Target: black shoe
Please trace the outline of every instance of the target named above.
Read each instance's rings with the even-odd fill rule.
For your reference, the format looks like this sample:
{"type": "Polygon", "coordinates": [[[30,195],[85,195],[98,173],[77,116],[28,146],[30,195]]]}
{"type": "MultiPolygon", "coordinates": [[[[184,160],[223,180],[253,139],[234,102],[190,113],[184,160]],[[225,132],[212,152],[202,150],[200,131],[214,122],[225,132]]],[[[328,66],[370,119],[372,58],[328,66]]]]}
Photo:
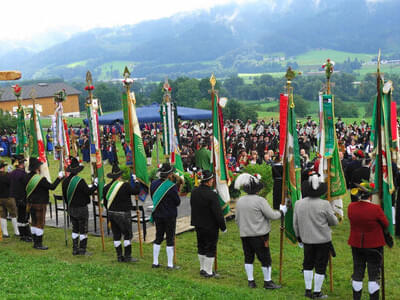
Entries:
{"type": "Polygon", "coordinates": [[[221,276],[217,273],[213,272],[212,274],[208,274],[206,271],[205,274],[203,276],[206,278],[218,278],[221,276]]]}
{"type": "Polygon", "coordinates": [[[249,279],[248,283],[248,287],[252,288],[256,288],[256,285],[255,280],[251,280],[251,282],[249,279]]]}
{"type": "Polygon", "coordinates": [[[207,274],[205,270],[200,270],[200,275],[203,276],[206,274],[207,274]]]}
{"type": "Polygon", "coordinates": [[[79,255],[79,236],[78,238],[72,239],[73,245],[73,249],[72,253],[74,256],[79,255]]]}
{"type": "Polygon", "coordinates": [[[312,299],[313,298],[313,294],[311,290],[312,289],[306,289],[305,291],[305,295],[303,295],[307,298],[311,298],[312,299]]]}
{"type": "Polygon", "coordinates": [[[318,292],[313,292],[313,299],[327,299],[328,297],[328,295],[322,293],[322,291],[318,292]]]}
{"type": "Polygon", "coordinates": [[[264,288],[267,289],[280,289],[281,287],[281,285],[279,285],[275,284],[272,280],[268,281],[264,281],[264,288]]]}
{"type": "Polygon", "coordinates": [[[152,264],[152,268],[159,268],[162,266],[159,264],[152,264]]]}
{"type": "Polygon", "coordinates": [[[133,246],[129,245],[125,247],[124,259],[122,260],[125,262],[137,262],[138,260],[139,259],[133,258],[131,257],[132,247],[133,246]]]}
{"type": "Polygon", "coordinates": [[[34,246],[32,246],[36,249],[41,250],[48,250],[48,247],[47,246],[43,246],[42,242],[43,240],[43,235],[39,236],[35,235],[34,238],[34,246]]]}
{"type": "Polygon", "coordinates": [[[8,235],[4,235],[3,233],[2,237],[5,238],[10,238],[10,236],[8,235]]]}
{"type": "Polygon", "coordinates": [[[86,256],[90,256],[93,254],[91,253],[86,251],[87,247],[87,243],[88,239],[86,238],[82,240],[80,240],[79,248],[78,253],[79,251],[78,255],[86,256]]]}
{"type": "Polygon", "coordinates": [[[167,266],[167,270],[177,270],[181,269],[181,267],[176,265],[175,265],[171,267],[169,266],[167,266]]]}

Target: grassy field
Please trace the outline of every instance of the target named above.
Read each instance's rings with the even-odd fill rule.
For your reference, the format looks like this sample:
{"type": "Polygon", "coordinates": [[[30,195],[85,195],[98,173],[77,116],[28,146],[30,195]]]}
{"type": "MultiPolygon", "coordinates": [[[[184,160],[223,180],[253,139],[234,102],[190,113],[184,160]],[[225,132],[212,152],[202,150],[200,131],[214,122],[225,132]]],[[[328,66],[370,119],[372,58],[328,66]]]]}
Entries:
{"type": "MultiPolygon", "coordinates": [[[[116,262],[111,238],[106,238],[106,252],[101,252],[101,238],[90,236],[88,250],[95,254],[90,257],[75,257],[71,255],[71,247],[65,247],[62,229],[45,228],[44,243],[51,248],[47,251],[36,251],[28,244],[20,242],[14,238],[7,239],[0,243],[0,279],[0,299],[125,299],[129,298],[142,299],[151,297],[160,299],[302,299],[304,288],[301,266],[303,254],[301,249],[285,240],[284,244],[283,289],[275,291],[266,291],[260,287],[253,290],[247,289],[247,280],[243,266],[243,255],[238,230],[234,221],[228,221],[228,233],[220,235],[218,247],[218,263],[221,279],[204,279],[199,276],[195,232],[187,232],[177,237],[177,257],[181,270],[171,272],[163,268],[156,270],[151,269],[152,257],[152,244],[144,244],[144,258],[135,264],[121,264],[116,262]]],[[[333,239],[337,254],[333,261],[334,292],[329,293],[329,299],[351,299],[351,284],[352,262],[350,249],[347,244],[349,224],[346,218],[333,232],[333,239]]],[[[387,299],[400,299],[400,292],[397,287],[400,283],[396,261],[400,251],[397,245],[392,249],[386,249],[385,254],[385,267],[387,299]]],[[[272,224],[270,241],[273,268],[272,279],[278,282],[279,250],[279,222],[275,220],[272,224]]],[[[255,264],[255,281],[262,286],[262,274],[258,260],[255,264]]],[[[160,254],[160,263],[166,266],[166,257],[164,247],[160,254]]],[[[138,257],[138,245],[134,244],[134,256],[138,257]]],[[[329,285],[326,279],[323,289],[328,292],[329,285]]],[[[347,207],[348,196],[344,207],[347,207]]]]}
{"type": "Polygon", "coordinates": [[[343,62],[349,58],[353,61],[356,57],[360,61],[369,61],[378,54],[354,53],[346,52],[327,49],[322,50],[313,50],[297,56],[292,58],[291,61],[296,61],[300,65],[322,65],[326,60],[328,58],[338,63],[343,62]]]}
{"type": "Polygon", "coordinates": [[[275,78],[279,78],[284,76],[287,73],[283,72],[272,72],[268,73],[239,73],[238,76],[244,79],[245,84],[252,84],[254,80],[255,77],[259,77],[266,74],[269,75],[270,75],[275,78]]]}
{"type": "MultiPolygon", "coordinates": [[[[386,64],[382,64],[381,67],[381,72],[386,75],[384,79],[390,79],[390,74],[395,74],[399,75],[400,73],[400,65],[386,64]]],[[[365,75],[373,73],[376,73],[377,67],[376,65],[363,65],[361,69],[359,70],[355,70],[354,73],[357,74],[359,79],[362,79],[365,75]]]]}
{"type": "MultiPolygon", "coordinates": [[[[111,77],[105,73],[111,71],[109,70],[115,71],[119,71],[117,72],[121,73],[120,77],[122,78],[122,73],[126,65],[131,70],[135,63],[132,61],[115,61],[111,62],[105,63],[99,66],[101,69],[101,73],[98,77],[97,80],[102,80],[111,79],[109,78],[111,77]]],[[[112,76],[111,76],[112,79],[114,77],[112,76]]]]}

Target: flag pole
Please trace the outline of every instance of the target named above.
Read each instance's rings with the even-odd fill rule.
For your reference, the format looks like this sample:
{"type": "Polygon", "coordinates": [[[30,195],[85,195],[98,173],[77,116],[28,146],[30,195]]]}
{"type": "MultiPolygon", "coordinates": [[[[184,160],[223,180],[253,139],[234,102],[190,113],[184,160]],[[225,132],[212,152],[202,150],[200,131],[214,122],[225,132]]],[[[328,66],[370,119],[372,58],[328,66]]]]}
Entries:
{"type": "MultiPolygon", "coordinates": [[[[215,89],[216,82],[216,78],[214,74],[212,74],[210,78],[211,90],[211,100],[212,112],[212,116],[214,116],[214,106],[215,96],[217,93],[217,91],[215,89]]],[[[214,144],[214,140],[212,137],[211,142],[213,151],[212,152],[212,159],[213,165],[212,163],[213,170],[214,175],[215,173],[215,163],[216,159],[215,158],[214,144]]],[[[215,272],[216,273],[218,269],[217,252],[217,246],[216,248],[214,264],[214,268],[215,272]]],[[[213,131],[215,126],[217,125],[213,123],[213,131]]],[[[214,189],[216,184],[214,179],[214,189]]]]}
{"type": "MultiPolygon", "coordinates": [[[[96,129],[96,133],[98,134],[98,124],[96,119],[96,124],[97,128],[94,128],[93,123],[93,89],[94,89],[93,85],[92,76],[89,70],[86,75],[86,79],[87,87],[85,88],[88,92],[87,103],[86,102],[87,110],[87,117],[89,124],[90,131],[93,139],[97,142],[98,136],[94,139],[94,129],[96,129]]],[[[104,231],[103,224],[103,219],[102,212],[103,214],[102,203],[101,201],[102,197],[100,187],[102,183],[100,179],[98,179],[97,197],[99,210],[99,216],[100,230],[102,245],[102,250],[105,251],[104,231]]],[[[97,161],[99,157],[98,156],[98,152],[97,145],[95,145],[95,153],[93,154],[91,148],[90,151],[91,167],[92,175],[93,179],[98,177],[98,165],[97,161]],[[95,159],[92,160],[93,156],[95,159]]],[[[90,141],[91,143],[95,141],[90,141]]]]}
{"type": "MultiPolygon", "coordinates": [[[[377,103],[376,108],[377,112],[376,117],[376,128],[375,133],[378,137],[377,145],[378,149],[378,166],[377,170],[379,170],[381,176],[378,176],[378,184],[379,188],[378,191],[378,195],[381,207],[383,208],[383,186],[382,188],[383,180],[383,175],[382,144],[381,122],[382,100],[381,93],[381,89],[382,79],[380,70],[381,52],[380,48],[378,53],[377,70],[377,103]]],[[[382,300],[385,300],[385,285],[384,262],[384,254],[382,251],[381,272],[381,283],[382,287],[381,290],[382,296],[382,300]]],[[[390,164],[387,162],[388,166],[390,164]]]]}
{"type": "MultiPolygon", "coordinates": [[[[128,108],[129,124],[130,144],[132,155],[132,161],[131,170],[132,174],[136,174],[135,155],[134,129],[132,125],[132,120],[131,101],[135,106],[136,102],[135,99],[132,99],[130,93],[130,86],[133,82],[133,80],[128,80],[130,76],[130,73],[126,65],[123,75],[125,80],[123,81],[126,92],[127,99],[128,103],[128,108]]],[[[141,231],[141,227],[140,214],[138,200],[138,195],[135,195],[136,209],[137,221],[138,229],[139,245],[140,255],[142,259],[144,257],[143,250],[143,245],[141,231]]],[[[125,127],[128,124],[124,124],[125,127]]]]}
{"type": "MultiPolygon", "coordinates": [[[[64,136],[63,132],[64,128],[63,120],[63,107],[62,102],[66,101],[66,92],[62,90],[54,95],[54,100],[56,104],[55,116],[56,118],[56,145],[55,149],[58,153],[59,157],[59,172],[64,171],[64,155],[63,151],[64,143],[64,136]]],[[[67,219],[65,203],[65,198],[62,202],[63,204],[63,212],[64,220],[63,224],[64,230],[65,246],[68,247],[67,226],[66,218],[67,219]]]]}
{"type": "MultiPolygon", "coordinates": [[[[283,259],[283,245],[285,226],[285,220],[284,215],[281,215],[280,234],[280,253],[279,274],[279,283],[282,284],[283,259]]],[[[286,182],[285,180],[286,176],[286,172],[287,162],[284,155],[285,155],[285,148],[283,149],[284,153],[283,153],[278,154],[282,157],[283,160],[282,165],[283,168],[282,173],[282,185],[281,200],[281,204],[284,205],[285,204],[286,188],[286,182]]],[[[292,90],[291,83],[291,79],[290,81],[288,77],[286,83],[286,89],[288,97],[288,101],[290,101],[290,97],[292,90]]],[[[288,110],[286,110],[286,118],[287,120],[287,116],[288,110]]],[[[287,140],[287,136],[286,134],[286,138],[287,140]]],[[[286,142],[285,140],[285,144],[286,146],[286,142]]]]}
{"type": "MultiPolygon", "coordinates": [[[[325,66],[326,80],[327,78],[326,84],[326,88],[328,96],[329,95],[331,94],[331,85],[330,78],[333,72],[333,65],[330,61],[330,59],[329,58],[324,66],[325,66]]],[[[327,199],[330,203],[332,201],[330,192],[331,190],[331,157],[327,157],[327,199]]],[[[329,254],[329,261],[328,259],[329,267],[329,280],[330,292],[333,292],[333,267],[332,256],[330,252],[329,254]]]]}

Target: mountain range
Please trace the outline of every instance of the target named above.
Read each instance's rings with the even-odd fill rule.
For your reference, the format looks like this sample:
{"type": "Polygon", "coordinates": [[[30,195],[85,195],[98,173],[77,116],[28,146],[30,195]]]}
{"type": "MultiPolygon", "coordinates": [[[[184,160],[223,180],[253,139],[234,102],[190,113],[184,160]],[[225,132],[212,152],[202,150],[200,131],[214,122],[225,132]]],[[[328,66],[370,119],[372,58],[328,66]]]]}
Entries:
{"type": "Polygon", "coordinates": [[[99,28],[76,34],[70,38],[38,52],[33,52],[23,47],[15,48],[8,52],[0,51],[0,69],[17,69],[22,71],[24,79],[40,79],[60,77],[66,80],[82,80],[89,68],[95,79],[106,79],[119,78],[125,64],[133,68],[134,76],[157,80],[166,76],[175,77],[184,75],[196,77],[208,76],[212,71],[221,76],[242,72],[251,72],[284,71],[285,65],[273,58],[294,56],[315,49],[329,49],[357,53],[376,53],[379,47],[386,53],[396,53],[400,48],[400,0],[261,0],[239,4],[235,3],[215,7],[211,9],[178,14],[171,17],[112,28],[99,28]]]}

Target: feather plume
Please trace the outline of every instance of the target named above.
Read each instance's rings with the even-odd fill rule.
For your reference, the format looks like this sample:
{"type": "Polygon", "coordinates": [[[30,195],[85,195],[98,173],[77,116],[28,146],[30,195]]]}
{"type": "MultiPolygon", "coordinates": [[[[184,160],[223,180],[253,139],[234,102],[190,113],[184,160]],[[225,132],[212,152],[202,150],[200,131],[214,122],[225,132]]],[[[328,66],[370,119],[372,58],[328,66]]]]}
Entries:
{"type": "Polygon", "coordinates": [[[309,177],[309,181],[313,190],[317,190],[319,186],[319,178],[318,174],[313,174],[309,177]]]}
{"type": "Polygon", "coordinates": [[[253,176],[247,173],[242,173],[244,174],[241,174],[236,178],[234,188],[235,186],[235,189],[239,190],[242,186],[246,185],[250,185],[251,181],[251,179],[256,180],[254,181],[258,182],[258,179],[257,179],[253,176]]]}

